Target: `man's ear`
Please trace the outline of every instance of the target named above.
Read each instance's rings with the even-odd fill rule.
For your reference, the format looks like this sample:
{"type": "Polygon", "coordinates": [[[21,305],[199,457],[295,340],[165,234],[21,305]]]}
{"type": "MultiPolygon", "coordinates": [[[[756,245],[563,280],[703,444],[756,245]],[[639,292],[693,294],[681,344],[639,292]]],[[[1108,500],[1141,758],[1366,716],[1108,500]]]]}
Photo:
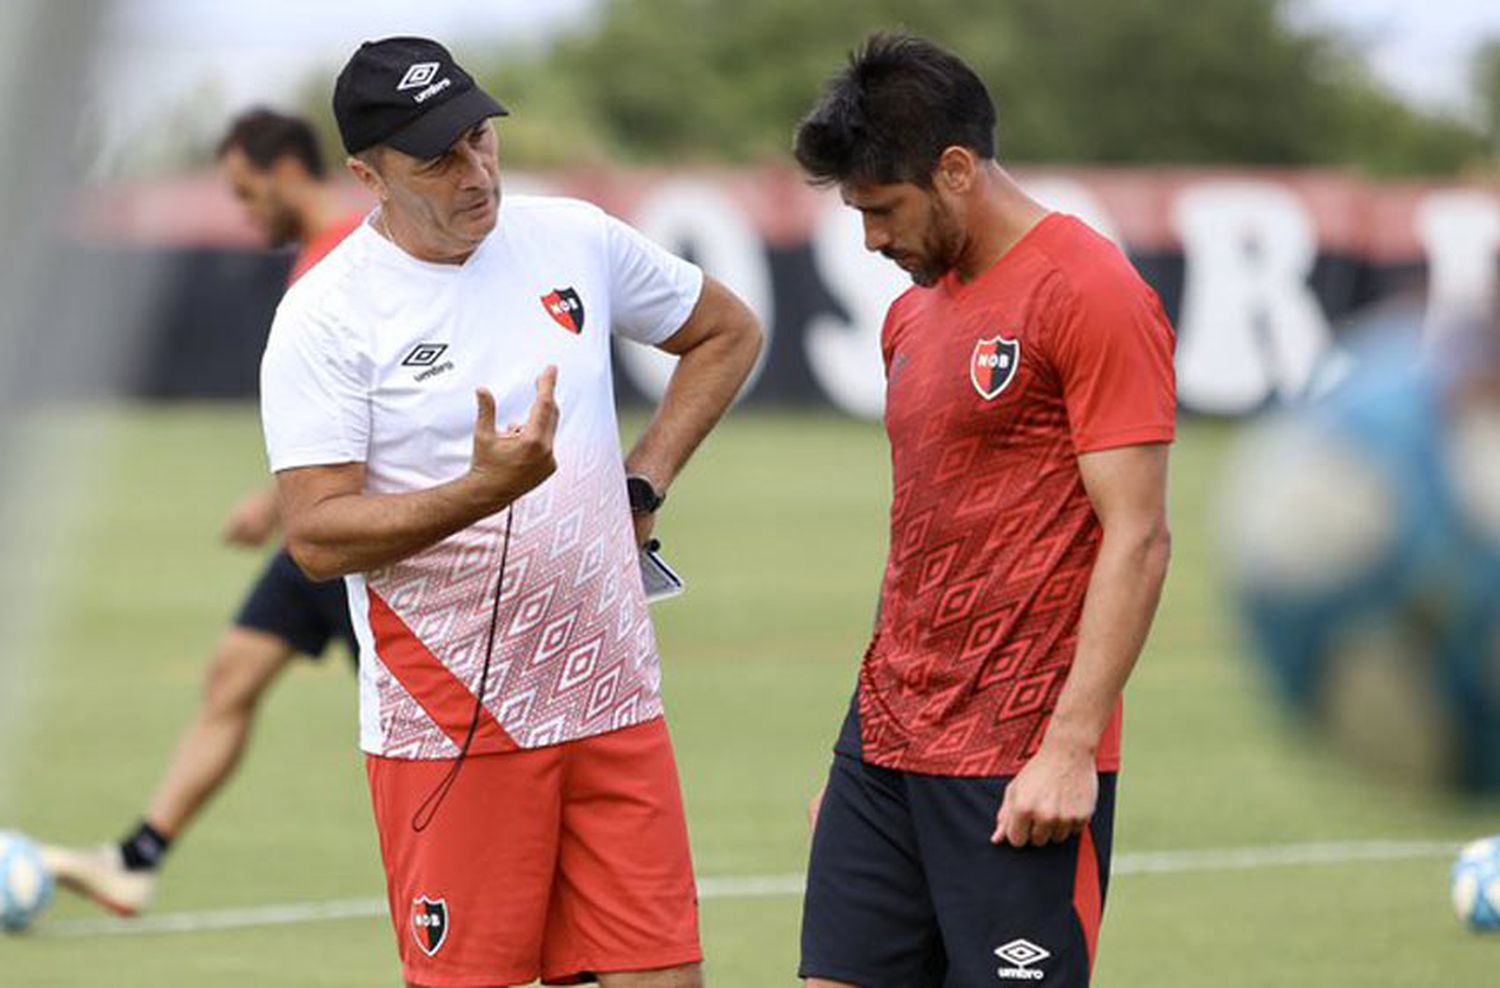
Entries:
{"type": "Polygon", "coordinates": [[[384,203],[388,197],[387,187],[383,179],[377,171],[366,162],[357,157],[352,156],[346,159],[346,166],[350,172],[379,202],[384,203]]]}
{"type": "Polygon", "coordinates": [[[943,150],[933,174],[934,185],[943,192],[952,195],[965,195],[973,189],[977,180],[979,168],[979,162],[974,152],[967,148],[956,146],[951,146],[943,150]]]}

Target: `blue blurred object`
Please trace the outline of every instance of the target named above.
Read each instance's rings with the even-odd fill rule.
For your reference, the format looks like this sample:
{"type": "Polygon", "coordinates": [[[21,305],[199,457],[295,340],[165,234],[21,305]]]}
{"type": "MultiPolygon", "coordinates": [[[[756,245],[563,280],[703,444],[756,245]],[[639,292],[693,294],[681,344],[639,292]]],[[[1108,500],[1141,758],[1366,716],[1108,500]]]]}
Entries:
{"type": "Polygon", "coordinates": [[[1227,515],[1238,594],[1260,656],[1293,710],[1328,733],[1341,750],[1391,775],[1468,790],[1500,791],[1500,527],[1494,502],[1500,494],[1500,395],[1474,398],[1466,387],[1475,368],[1433,362],[1405,340],[1384,335],[1360,348],[1343,379],[1320,398],[1263,427],[1241,458],[1227,515]]]}
{"type": "Polygon", "coordinates": [[[1484,932],[1500,932],[1500,837],[1489,837],[1471,843],[1463,849],[1453,867],[1451,875],[1451,892],[1454,908],[1460,920],[1473,930],[1484,932]]]}
{"type": "Polygon", "coordinates": [[[13,933],[26,929],[50,902],[54,891],[54,880],[45,865],[38,846],[24,835],[13,831],[0,832],[0,928],[13,933]]]}

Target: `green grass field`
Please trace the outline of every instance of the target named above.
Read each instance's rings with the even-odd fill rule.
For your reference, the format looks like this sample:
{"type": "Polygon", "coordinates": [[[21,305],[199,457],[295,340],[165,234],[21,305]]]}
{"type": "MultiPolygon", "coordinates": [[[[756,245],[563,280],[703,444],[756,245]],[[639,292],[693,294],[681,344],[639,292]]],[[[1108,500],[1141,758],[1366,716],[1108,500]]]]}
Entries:
{"type": "MultiPolygon", "coordinates": [[[[805,804],[819,783],[868,630],[884,545],[888,459],[878,427],[828,416],[741,415],[723,426],[675,490],[660,532],[691,593],[656,610],[699,875],[711,878],[794,875],[805,866],[805,804]]],[[[113,838],[137,817],[194,702],[208,650],[260,561],[217,544],[219,520],[239,492],[262,481],[257,419],[248,407],[102,410],[67,425],[105,455],[67,527],[69,548],[42,650],[20,658],[30,664],[3,755],[12,784],[0,803],[0,822],[52,840],[91,843],[113,838]]],[[[1500,803],[1467,804],[1381,787],[1287,731],[1243,653],[1217,567],[1216,501],[1219,469],[1231,437],[1221,426],[1185,425],[1171,478],[1175,561],[1157,627],[1129,691],[1117,851],[1125,861],[1153,852],[1383,839],[1455,842],[1500,828],[1500,803]]],[[[1216,854],[1180,871],[1118,873],[1111,889],[1096,983],[1103,986],[1492,985],[1500,981],[1500,941],[1462,932],[1447,907],[1447,855],[1432,853],[1403,860],[1231,868],[1216,854]]],[[[161,914],[378,897],[383,887],[355,737],[355,698],[347,662],[334,655],[322,664],[299,666],[270,696],[253,749],[237,780],[175,849],[155,908],[161,914]]],[[[31,936],[0,939],[0,986],[398,985],[389,922],[367,917],[202,932],[125,936],[75,935],[96,910],[64,896],[31,936]]],[[[793,984],[800,900],[783,895],[706,898],[703,913],[710,984],[720,988],[793,984]]]]}

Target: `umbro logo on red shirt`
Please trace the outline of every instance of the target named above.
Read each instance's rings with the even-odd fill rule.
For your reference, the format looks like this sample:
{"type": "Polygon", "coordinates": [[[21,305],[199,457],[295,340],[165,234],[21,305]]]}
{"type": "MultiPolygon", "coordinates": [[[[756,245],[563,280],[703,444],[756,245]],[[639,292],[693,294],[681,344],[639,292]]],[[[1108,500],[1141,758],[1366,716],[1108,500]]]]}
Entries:
{"type": "Polygon", "coordinates": [[[542,306],[558,325],[572,333],[580,335],[584,327],[585,313],[583,303],[577,291],[571,287],[556,289],[541,297],[542,306]]]}

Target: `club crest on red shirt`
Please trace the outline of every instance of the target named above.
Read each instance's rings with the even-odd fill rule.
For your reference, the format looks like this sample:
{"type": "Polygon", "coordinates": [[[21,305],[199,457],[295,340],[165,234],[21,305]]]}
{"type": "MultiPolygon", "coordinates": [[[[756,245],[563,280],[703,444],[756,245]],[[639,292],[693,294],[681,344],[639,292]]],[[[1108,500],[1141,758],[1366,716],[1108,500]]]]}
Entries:
{"type": "Polygon", "coordinates": [[[564,329],[578,335],[583,331],[585,314],[582,299],[573,287],[554,289],[548,294],[541,297],[541,301],[548,314],[564,329]]]}
{"type": "Polygon", "coordinates": [[[971,357],[970,376],[975,389],[986,400],[994,400],[1006,389],[1015,377],[1020,362],[1020,340],[998,336],[977,341],[971,357]]]}
{"type": "Polygon", "coordinates": [[[449,928],[449,917],[445,899],[433,900],[424,895],[412,901],[411,926],[414,939],[427,956],[434,956],[445,943],[449,928]]]}

